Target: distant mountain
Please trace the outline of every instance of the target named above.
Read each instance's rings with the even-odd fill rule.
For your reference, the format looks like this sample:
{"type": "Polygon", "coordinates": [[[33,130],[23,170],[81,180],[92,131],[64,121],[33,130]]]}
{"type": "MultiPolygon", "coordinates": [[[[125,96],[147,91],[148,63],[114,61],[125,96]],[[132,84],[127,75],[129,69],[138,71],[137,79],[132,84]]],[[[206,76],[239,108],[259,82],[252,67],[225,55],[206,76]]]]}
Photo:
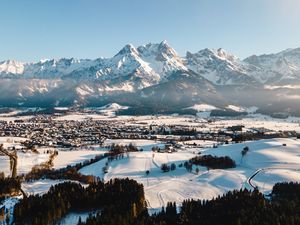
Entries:
{"type": "Polygon", "coordinates": [[[193,54],[187,51],[186,59],[186,63],[188,68],[204,76],[205,78],[218,85],[246,84],[256,84],[257,80],[250,74],[257,69],[253,66],[243,62],[233,55],[229,54],[223,49],[217,49],[219,50],[211,49],[205,49],[193,54]]]}
{"type": "Polygon", "coordinates": [[[256,56],[256,55],[251,56],[245,59],[244,62],[257,67],[259,72],[256,74],[255,78],[261,82],[266,84],[285,85],[300,83],[300,48],[295,49],[288,49],[284,51],[274,54],[256,56]]]}
{"type": "MultiPolygon", "coordinates": [[[[252,56],[242,60],[222,49],[204,49],[195,53],[187,52],[185,57],[180,57],[167,41],[155,44],[151,43],[136,48],[130,44],[123,47],[117,54],[110,58],[86,59],[63,58],[59,59],[43,60],[33,63],[24,63],[12,60],[0,62],[0,106],[37,106],[96,105],[100,106],[114,102],[140,107],[144,105],[154,108],[178,109],[182,106],[186,108],[198,104],[210,104],[222,109],[228,104],[251,106],[256,106],[270,110],[275,105],[290,105],[292,109],[300,98],[297,87],[300,83],[300,49],[289,49],[276,54],[252,56]]],[[[277,110],[288,110],[283,108],[277,110]]]]}

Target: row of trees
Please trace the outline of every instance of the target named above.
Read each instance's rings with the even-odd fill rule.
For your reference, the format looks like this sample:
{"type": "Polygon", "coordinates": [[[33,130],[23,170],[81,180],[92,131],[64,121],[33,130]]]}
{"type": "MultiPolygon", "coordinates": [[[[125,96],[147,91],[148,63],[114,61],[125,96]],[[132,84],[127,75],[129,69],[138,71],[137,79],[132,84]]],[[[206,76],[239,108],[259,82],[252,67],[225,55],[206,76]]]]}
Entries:
{"type": "Polygon", "coordinates": [[[128,152],[136,152],[140,150],[137,147],[131,143],[129,145],[125,145],[113,144],[110,146],[110,150],[109,151],[112,157],[113,156],[121,154],[128,152]]]}
{"type": "Polygon", "coordinates": [[[169,166],[168,164],[164,163],[161,165],[161,170],[164,172],[169,172],[171,170],[172,171],[176,169],[176,165],[177,164],[173,163],[169,166]]]}
{"type": "Polygon", "coordinates": [[[216,156],[208,155],[204,155],[202,156],[197,156],[189,160],[190,163],[195,165],[204,166],[208,168],[209,169],[222,169],[235,168],[236,166],[236,164],[234,160],[227,156],[218,157],[216,156]]]}

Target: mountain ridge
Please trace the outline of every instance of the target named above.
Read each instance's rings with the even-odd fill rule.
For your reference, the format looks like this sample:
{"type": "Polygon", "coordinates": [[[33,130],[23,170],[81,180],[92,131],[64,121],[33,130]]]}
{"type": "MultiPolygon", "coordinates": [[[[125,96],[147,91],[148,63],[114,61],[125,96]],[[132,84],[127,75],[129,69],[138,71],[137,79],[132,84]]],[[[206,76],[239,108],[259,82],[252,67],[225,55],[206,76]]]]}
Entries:
{"type": "MultiPolygon", "coordinates": [[[[12,60],[0,62],[0,105],[4,106],[67,105],[99,105],[113,102],[141,107],[147,104],[150,108],[159,105],[163,108],[174,108],[187,107],[197,104],[212,104],[223,108],[226,104],[252,106],[256,106],[260,108],[273,108],[277,105],[292,104],[292,107],[297,108],[295,104],[300,97],[297,89],[288,87],[300,84],[300,48],[287,50],[274,54],[251,56],[243,60],[222,49],[204,49],[195,53],[187,52],[185,57],[180,56],[165,40],[160,43],[151,43],[137,47],[130,44],[126,45],[116,54],[110,58],[84,59],[67,58],[43,60],[33,63],[24,63],[12,60]]],[[[286,110],[283,106],[280,110],[286,110]]]]}
{"type": "Polygon", "coordinates": [[[140,87],[150,86],[166,80],[171,73],[178,70],[191,70],[198,73],[217,85],[246,84],[252,83],[273,84],[280,84],[285,83],[284,80],[292,80],[300,83],[300,48],[293,49],[289,49],[273,54],[253,55],[242,60],[232,54],[228,53],[223,49],[203,49],[195,53],[187,52],[185,57],[179,56],[173,48],[166,41],[156,44],[150,43],[136,48],[131,44],[125,45],[117,54],[110,58],[84,59],[66,58],[43,60],[36,62],[25,63],[13,60],[8,60],[0,62],[0,78],[25,78],[48,79],[70,77],[85,79],[98,79],[100,80],[113,79],[119,76],[125,76],[132,74],[145,79],[145,84],[140,87]]]}

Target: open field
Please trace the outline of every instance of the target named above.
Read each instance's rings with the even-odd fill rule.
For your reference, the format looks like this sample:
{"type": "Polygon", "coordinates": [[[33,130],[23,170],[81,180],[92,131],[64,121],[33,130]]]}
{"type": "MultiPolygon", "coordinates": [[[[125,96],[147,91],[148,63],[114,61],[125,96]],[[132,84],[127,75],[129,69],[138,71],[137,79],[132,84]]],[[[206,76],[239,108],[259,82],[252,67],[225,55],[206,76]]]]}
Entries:
{"type": "Polygon", "coordinates": [[[102,169],[105,165],[106,161],[105,159],[84,168],[80,172],[87,175],[92,175],[100,177],[106,180],[119,177],[123,178],[128,177],[136,180],[144,185],[147,202],[150,210],[156,211],[163,206],[169,201],[175,201],[179,203],[188,198],[201,199],[210,199],[230,190],[244,188],[252,188],[249,183],[249,178],[258,170],[262,169],[263,171],[257,174],[252,180],[252,184],[256,186],[264,193],[268,194],[275,183],[285,181],[297,181],[300,176],[300,157],[299,153],[300,145],[300,140],[290,139],[271,139],[267,140],[252,141],[240,144],[224,145],[217,148],[211,148],[198,150],[195,154],[183,150],[173,153],[153,153],[149,151],[130,153],[128,158],[112,161],[109,165],[108,173],[103,174],[102,169]],[[209,154],[219,156],[229,156],[236,161],[238,167],[231,169],[223,170],[219,169],[215,170],[208,170],[203,167],[199,167],[200,171],[199,174],[191,173],[187,172],[184,167],[179,168],[180,164],[193,157],[200,151],[203,154],[209,154]],[[176,170],[165,173],[161,171],[160,166],[164,163],[170,164],[175,163],[177,167],[176,170]],[[241,152],[245,146],[249,146],[249,151],[246,156],[242,157],[241,152]],[[146,175],[146,170],[150,170],[150,175],[146,175]]]}

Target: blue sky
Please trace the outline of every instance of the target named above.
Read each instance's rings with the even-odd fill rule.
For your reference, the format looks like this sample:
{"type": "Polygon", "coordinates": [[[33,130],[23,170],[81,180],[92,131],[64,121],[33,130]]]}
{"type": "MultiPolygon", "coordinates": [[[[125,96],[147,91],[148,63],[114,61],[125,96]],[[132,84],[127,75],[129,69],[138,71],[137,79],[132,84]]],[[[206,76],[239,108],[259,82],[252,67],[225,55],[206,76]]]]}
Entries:
{"type": "Polygon", "coordinates": [[[130,43],[136,46],[152,42],[159,42],[166,39],[173,48],[181,55],[185,55],[187,50],[194,52],[207,47],[212,48],[217,48],[221,47],[241,58],[254,54],[271,53],[288,48],[300,47],[300,0],[295,0],[2,0],[0,8],[0,60],[9,59],[15,59],[23,61],[35,61],[46,58],[74,57],[79,58],[86,58],[109,57],[117,53],[125,44],[130,43]]]}

